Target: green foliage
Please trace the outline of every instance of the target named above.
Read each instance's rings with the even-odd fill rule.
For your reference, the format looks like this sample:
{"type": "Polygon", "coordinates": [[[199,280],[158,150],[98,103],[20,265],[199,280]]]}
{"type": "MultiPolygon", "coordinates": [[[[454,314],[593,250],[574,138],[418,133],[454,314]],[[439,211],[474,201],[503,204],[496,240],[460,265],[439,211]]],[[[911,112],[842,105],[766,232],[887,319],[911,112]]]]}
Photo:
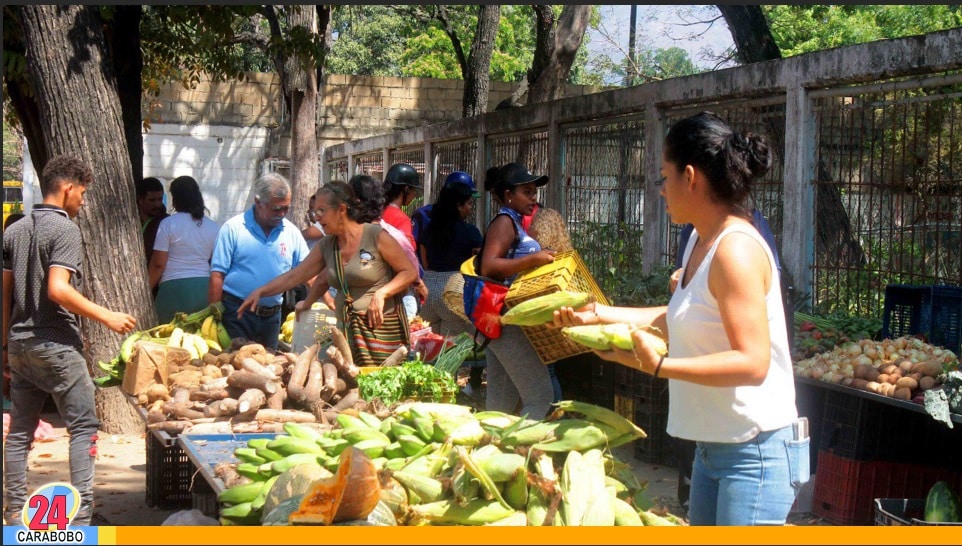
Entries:
{"type": "Polygon", "coordinates": [[[10,126],[4,118],[3,123],[3,180],[22,180],[22,160],[23,152],[22,147],[23,137],[19,129],[10,126]]]}
{"type": "Polygon", "coordinates": [[[962,25],[962,11],[958,6],[946,5],[765,5],[761,7],[768,18],[773,36],[784,57],[820,50],[884,39],[902,37],[953,28],[962,25]]]}
{"type": "Polygon", "coordinates": [[[669,265],[656,266],[650,273],[643,272],[641,267],[642,243],[642,228],[623,224],[587,222],[569,227],[573,246],[579,250],[579,254],[602,291],[615,305],[634,306],[651,306],[666,305],[669,299],[668,283],[673,267],[669,265]]]}
{"type": "Polygon", "coordinates": [[[419,360],[404,362],[401,366],[382,368],[370,373],[359,375],[357,379],[360,397],[367,401],[380,398],[385,405],[411,398],[427,401],[441,401],[459,391],[453,375],[419,360]]]}
{"type": "Polygon", "coordinates": [[[389,76],[401,76],[401,67],[397,60],[404,51],[406,41],[414,31],[411,21],[398,15],[393,7],[381,5],[347,5],[337,7],[333,13],[332,21],[334,38],[327,66],[330,73],[343,74],[389,76]]]}

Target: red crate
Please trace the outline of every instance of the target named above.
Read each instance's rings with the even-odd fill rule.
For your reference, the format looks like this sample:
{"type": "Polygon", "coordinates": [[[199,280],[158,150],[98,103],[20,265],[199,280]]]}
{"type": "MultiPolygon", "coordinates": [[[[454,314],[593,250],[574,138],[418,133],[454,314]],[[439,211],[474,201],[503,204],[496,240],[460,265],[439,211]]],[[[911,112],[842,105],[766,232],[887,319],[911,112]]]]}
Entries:
{"type": "Polygon", "coordinates": [[[962,483],[962,474],[944,468],[916,464],[881,461],[862,461],[844,458],[827,451],[819,451],[811,513],[837,525],[872,525],[874,518],[874,498],[912,498],[925,497],[930,489],[937,481],[944,480],[957,489],[962,483]]]}

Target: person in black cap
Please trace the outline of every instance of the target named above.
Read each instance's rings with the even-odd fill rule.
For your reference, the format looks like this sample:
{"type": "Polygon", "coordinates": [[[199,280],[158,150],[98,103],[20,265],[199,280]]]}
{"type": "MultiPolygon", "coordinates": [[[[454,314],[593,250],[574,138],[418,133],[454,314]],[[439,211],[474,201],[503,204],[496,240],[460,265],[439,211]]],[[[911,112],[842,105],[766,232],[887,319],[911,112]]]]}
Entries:
{"type": "MultiPolygon", "coordinates": [[[[522,217],[531,214],[537,202],[538,188],[548,183],[548,176],[532,174],[525,166],[518,163],[509,163],[500,167],[493,167],[486,172],[485,186],[501,205],[497,215],[488,225],[479,258],[478,274],[510,284],[520,272],[554,262],[554,251],[542,249],[539,243],[526,232],[522,225],[522,217]]],[[[487,368],[486,409],[516,413],[535,420],[545,417],[553,400],[553,388],[549,373],[519,326],[504,325],[500,336],[489,343],[486,350],[487,368]]]]}
{"type": "MultiPolygon", "coordinates": [[[[416,255],[417,244],[413,235],[411,218],[401,209],[410,204],[422,189],[419,175],[414,167],[405,163],[398,163],[389,168],[385,176],[383,185],[386,204],[382,214],[382,220],[402,232],[410,246],[410,251],[416,255]]],[[[408,317],[413,318],[418,313],[418,302],[424,303],[428,296],[428,288],[421,279],[423,271],[418,263],[419,269],[419,279],[407,292],[402,299],[408,317]]]]}

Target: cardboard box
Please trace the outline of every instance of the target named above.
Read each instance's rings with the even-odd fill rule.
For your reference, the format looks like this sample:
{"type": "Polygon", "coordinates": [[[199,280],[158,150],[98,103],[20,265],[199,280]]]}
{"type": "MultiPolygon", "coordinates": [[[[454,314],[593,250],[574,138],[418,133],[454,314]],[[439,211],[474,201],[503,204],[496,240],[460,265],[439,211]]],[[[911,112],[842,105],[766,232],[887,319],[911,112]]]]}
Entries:
{"type": "Polygon", "coordinates": [[[134,345],[130,362],[126,366],[124,377],[121,387],[124,392],[135,397],[145,388],[154,383],[167,385],[170,370],[183,368],[191,361],[191,355],[187,350],[179,347],[172,347],[148,341],[138,341],[134,345]]]}

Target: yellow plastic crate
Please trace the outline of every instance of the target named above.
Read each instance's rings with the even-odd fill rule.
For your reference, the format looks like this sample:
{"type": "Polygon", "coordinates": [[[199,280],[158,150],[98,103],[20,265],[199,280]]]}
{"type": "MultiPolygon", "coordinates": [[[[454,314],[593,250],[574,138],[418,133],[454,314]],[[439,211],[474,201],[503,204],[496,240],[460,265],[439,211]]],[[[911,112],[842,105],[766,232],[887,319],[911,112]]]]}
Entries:
{"type": "MultiPolygon", "coordinates": [[[[569,251],[557,254],[553,262],[519,275],[511,285],[505,299],[507,309],[529,299],[563,290],[578,292],[586,292],[592,294],[598,302],[606,305],[610,303],[599,287],[576,251],[569,251]]],[[[591,350],[572,341],[562,334],[560,330],[551,326],[521,327],[544,364],[549,364],[558,360],[585,353],[591,350]]]]}

